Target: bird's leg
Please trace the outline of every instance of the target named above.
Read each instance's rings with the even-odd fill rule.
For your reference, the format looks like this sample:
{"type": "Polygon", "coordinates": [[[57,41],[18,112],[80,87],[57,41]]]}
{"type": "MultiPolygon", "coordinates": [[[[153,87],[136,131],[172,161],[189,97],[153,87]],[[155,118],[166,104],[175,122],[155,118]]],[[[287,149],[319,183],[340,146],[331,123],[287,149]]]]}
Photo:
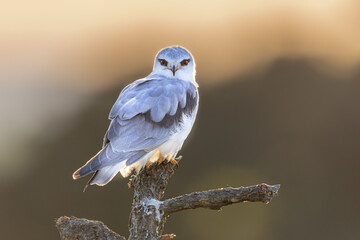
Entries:
{"type": "Polygon", "coordinates": [[[146,169],[149,170],[158,162],[147,161],[146,165],[146,169]]]}
{"type": "Polygon", "coordinates": [[[182,158],[182,156],[179,156],[175,158],[171,158],[169,162],[172,164],[174,165],[172,166],[176,166],[176,169],[179,165],[179,163],[182,158]]]}
{"type": "Polygon", "coordinates": [[[178,165],[178,163],[176,159],[175,158],[171,158],[169,162],[175,166],[176,165],[178,165]]]}
{"type": "Polygon", "coordinates": [[[148,170],[155,166],[157,166],[158,162],[162,163],[161,162],[163,161],[160,150],[158,149],[156,149],[154,153],[149,159],[146,164],[146,169],[148,170]]]}

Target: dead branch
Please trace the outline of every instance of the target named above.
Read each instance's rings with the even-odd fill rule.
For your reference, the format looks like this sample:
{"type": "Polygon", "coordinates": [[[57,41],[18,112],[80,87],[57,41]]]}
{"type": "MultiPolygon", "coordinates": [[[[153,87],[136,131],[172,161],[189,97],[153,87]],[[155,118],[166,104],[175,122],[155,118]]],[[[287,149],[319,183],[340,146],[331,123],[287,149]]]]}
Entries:
{"type": "Polygon", "coordinates": [[[63,217],[58,218],[56,222],[56,226],[60,234],[61,240],[86,240],[95,239],[118,240],[126,240],[126,238],[119,235],[111,230],[103,223],[99,221],[94,221],[81,218],[71,217],[63,217]]]}
{"type": "Polygon", "coordinates": [[[221,207],[236,203],[249,201],[250,202],[261,202],[268,203],[273,197],[277,196],[280,185],[275,185],[271,186],[263,183],[258,185],[248,187],[230,188],[232,187],[210,190],[201,192],[197,192],[180,196],[170,199],[166,200],[161,204],[160,209],[164,214],[169,215],[176,212],[188,209],[205,208],[217,210],[221,209],[221,207]]]}
{"type": "MultiPolygon", "coordinates": [[[[139,174],[132,176],[128,185],[134,188],[134,194],[131,212],[129,222],[129,229],[130,233],[129,240],[146,239],[157,239],[162,234],[166,220],[166,216],[158,210],[169,180],[174,173],[175,164],[162,162],[164,163],[160,164],[154,165],[149,168],[145,168],[140,171],[139,174]]],[[[181,157],[177,160],[180,161],[181,157]]]]}
{"type": "MultiPolygon", "coordinates": [[[[252,202],[260,202],[269,203],[272,198],[277,196],[280,185],[273,185],[261,184],[248,187],[230,188],[224,188],[192,193],[180,196],[162,201],[168,182],[173,174],[177,164],[164,162],[160,164],[145,168],[131,178],[129,182],[129,187],[134,189],[134,194],[131,212],[129,222],[129,227],[130,235],[128,240],[146,239],[147,240],[165,240],[174,238],[175,234],[168,234],[162,235],[166,218],[171,214],[182,210],[199,208],[218,209],[224,206],[247,201],[252,202]]],[[[56,223],[58,229],[62,240],[87,240],[94,239],[115,240],[126,239],[109,229],[101,222],[84,219],[80,219],[73,217],[60,217],[56,223]]]]}

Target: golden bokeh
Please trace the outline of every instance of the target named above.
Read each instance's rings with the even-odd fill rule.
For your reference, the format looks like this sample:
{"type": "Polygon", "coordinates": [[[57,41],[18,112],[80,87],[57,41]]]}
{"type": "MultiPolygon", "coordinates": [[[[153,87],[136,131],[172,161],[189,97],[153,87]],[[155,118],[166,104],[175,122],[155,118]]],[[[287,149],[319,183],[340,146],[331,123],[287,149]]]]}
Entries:
{"type": "Polygon", "coordinates": [[[126,180],[114,181],[102,188],[90,187],[86,193],[81,192],[86,179],[74,182],[71,177],[72,172],[98,151],[108,125],[107,114],[122,88],[127,84],[150,73],[155,55],[161,48],[171,45],[181,45],[189,49],[196,59],[200,98],[199,114],[194,128],[181,153],[184,157],[167,190],[168,197],[211,188],[262,183],[282,184],[279,196],[268,205],[252,204],[235,205],[218,212],[199,210],[175,214],[169,218],[165,231],[175,233],[179,239],[274,239],[278,240],[299,239],[360,239],[358,228],[359,194],[355,184],[359,182],[360,132],[360,0],[246,0],[228,1],[202,0],[163,1],[77,0],[51,1],[41,0],[25,1],[13,0],[0,3],[0,239],[54,239],[58,236],[52,220],[64,214],[102,220],[110,227],[123,235],[127,235],[127,224],[132,192],[127,189],[126,180]]]}

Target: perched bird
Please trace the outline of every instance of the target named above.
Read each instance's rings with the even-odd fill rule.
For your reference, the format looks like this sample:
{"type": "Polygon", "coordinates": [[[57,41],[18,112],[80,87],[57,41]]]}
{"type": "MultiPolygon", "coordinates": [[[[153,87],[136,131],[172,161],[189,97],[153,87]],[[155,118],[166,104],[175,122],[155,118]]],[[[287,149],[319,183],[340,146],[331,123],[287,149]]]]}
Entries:
{"type": "Polygon", "coordinates": [[[153,164],[160,161],[173,161],[192,128],[197,114],[199,98],[198,85],[195,80],[195,62],[191,53],[181,46],[174,46],[163,49],[156,55],[152,72],[147,77],[135,81],[124,88],[110,111],[109,118],[111,122],[104,138],[103,148],[83,166],[73,173],[73,178],[77,179],[93,172],[95,172],[86,186],[95,184],[101,186],[107,184],[119,172],[126,178],[134,169],[138,172],[146,165],[153,164]]]}

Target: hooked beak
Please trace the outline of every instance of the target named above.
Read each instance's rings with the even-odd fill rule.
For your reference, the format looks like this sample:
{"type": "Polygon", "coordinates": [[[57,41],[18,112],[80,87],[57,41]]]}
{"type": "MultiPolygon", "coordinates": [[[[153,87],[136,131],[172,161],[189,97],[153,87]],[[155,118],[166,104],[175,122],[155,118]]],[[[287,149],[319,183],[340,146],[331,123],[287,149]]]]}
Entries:
{"type": "Polygon", "coordinates": [[[173,72],[173,76],[175,76],[175,72],[180,69],[175,67],[177,66],[173,65],[171,69],[170,67],[169,70],[171,70],[173,72]]]}

